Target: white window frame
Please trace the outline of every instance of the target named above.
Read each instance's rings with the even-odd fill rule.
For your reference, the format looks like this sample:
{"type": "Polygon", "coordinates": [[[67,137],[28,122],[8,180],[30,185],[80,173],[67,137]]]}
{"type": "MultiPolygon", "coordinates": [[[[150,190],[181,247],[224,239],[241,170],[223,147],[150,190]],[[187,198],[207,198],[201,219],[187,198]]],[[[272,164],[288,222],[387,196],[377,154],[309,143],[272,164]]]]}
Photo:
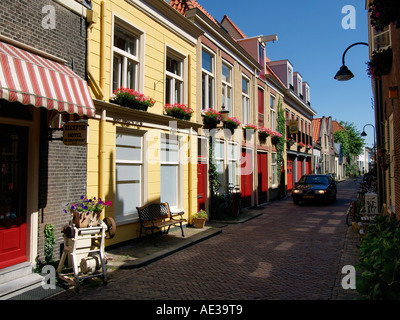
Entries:
{"type": "Polygon", "coordinates": [[[221,91],[222,95],[222,105],[225,106],[225,110],[229,110],[229,116],[232,116],[234,107],[233,104],[233,66],[227,62],[223,61],[222,60],[221,73],[221,78],[222,86],[221,91]],[[230,82],[223,80],[222,74],[224,73],[222,71],[224,66],[228,68],[229,78],[230,82]],[[230,94],[230,102],[231,106],[227,105],[227,101],[228,91],[230,94]]]}
{"type": "Polygon", "coordinates": [[[188,67],[187,55],[186,55],[178,51],[167,45],[166,44],[165,57],[165,65],[164,69],[165,75],[164,77],[165,81],[165,93],[164,98],[166,103],[174,104],[175,103],[187,103],[187,83],[188,75],[187,77],[188,67]],[[167,70],[167,62],[168,58],[173,58],[179,62],[180,74],[176,74],[167,70]],[[181,90],[178,98],[175,95],[175,91],[177,84],[181,84],[181,90]],[[168,78],[171,82],[170,93],[167,100],[167,82],[168,78]]]}
{"type": "Polygon", "coordinates": [[[220,192],[224,192],[225,188],[225,184],[226,178],[225,180],[226,168],[226,157],[225,144],[224,140],[217,139],[213,142],[214,158],[215,164],[217,167],[217,171],[218,169],[218,164],[221,163],[222,173],[219,173],[219,178],[218,180],[221,184],[219,191],[220,192]],[[219,150],[219,148],[217,148],[217,144],[221,144],[222,151],[222,155],[217,156],[217,150],[219,150]]]}
{"type": "Polygon", "coordinates": [[[211,108],[214,108],[215,100],[215,54],[208,50],[206,50],[203,46],[202,50],[202,54],[203,56],[203,52],[207,54],[211,57],[211,73],[210,71],[203,68],[203,63],[202,66],[202,86],[205,85],[202,89],[202,108],[203,110],[211,108]],[[211,89],[209,85],[209,84],[211,81],[211,89]],[[212,97],[210,98],[210,93],[212,97]]]}
{"type": "MultiPolygon", "coordinates": [[[[125,165],[135,167],[140,166],[140,179],[139,183],[140,197],[139,195],[140,202],[135,206],[133,211],[119,213],[115,211],[115,220],[117,224],[130,223],[138,219],[138,214],[136,208],[142,206],[144,202],[144,170],[145,164],[143,160],[144,156],[144,134],[138,130],[127,130],[123,128],[117,128],[116,135],[122,135],[140,137],[141,141],[140,146],[140,160],[135,160],[117,159],[117,152],[115,152],[115,196],[114,203],[116,204],[115,209],[117,209],[117,203],[122,200],[118,198],[119,196],[117,193],[117,186],[119,182],[117,179],[117,165],[125,165]]],[[[118,145],[116,136],[116,149],[118,145]]]]}
{"type": "Polygon", "coordinates": [[[373,52],[379,50],[386,49],[391,46],[391,37],[390,26],[386,26],[383,30],[379,30],[372,26],[371,26],[372,46],[370,54],[372,55],[373,52]],[[383,38],[381,37],[385,38],[386,45],[382,46],[378,46],[379,39],[383,38]]]}
{"type": "Polygon", "coordinates": [[[144,51],[145,35],[143,31],[119,17],[113,14],[112,42],[111,49],[111,78],[110,93],[112,96],[114,89],[121,87],[128,87],[127,80],[127,67],[129,61],[135,64],[135,70],[134,85],[132,89],[140,91],[143,91],[144,51]],[[115,33],[116,27],[131,35],[134,40],[136,47],[136,54],[129,53],[115,46],[114,45],[115,33]],[[114,87],[114,58],[118,58],[120,60],[118,75],[117,85],[114,87]]]}
{"type": "Polygon", "coordinates": [[[278,185],[277,168],[277,153],[275,152],[271,152],[271,174],[272,180],[271,182],[272,188],[276,188],[278,185]]]}
{"type": "Polygon", "coordinates": [[[228,183],[232,183],[234,185],[239,185],[238,176],[239,178],[238,172],[240,172],[239,163],[239,146],[237,142],[228,142],[227,158],[228,164],[228,171],[227,169],[228,175],[228,183]],[[234,168],[234,173],[230,172],[230,168],[234,168]],[[234,153],[232,157],[232,155],[230,151],[233,150],[234,153]]]}
{"type": "MultiPolygon", "coordinates": [[[[176,180],[176,200],[175,198],[176,203],[169,203],[171,209],[183,208],[182,202],[183,174],[183,170],[181,162],[181,149],[182,145],[181,141],[181,137],[177,136],[173,136],[165,133],[161,133],[160,142],[160,185],[162,178],[161,166],[172,166],[176,167],[176,171],[177,175],[176,180]],[[177,161],[163,161],[161,158],[162,149],[161,151],[162,143],[164,139],[167,141],[172,141],[176,139],[178,148],[177,153],[177,161]]],[[[160,188],[160,198],[164,203],[162,192],[160,188]]]]}
{"type": "Polygon", "coordinates": [[[271,130],[276,131],[277,121],[276,114],[276,96],[272,94],[270,94],[270,124],[271,130]]]}
{"type": "Polygon", "coordinates": [[[290,90],[293,86],[293,68],[289,63],[287,66],[287,74],[288,80],[287,85],[288,83],[288,87],[290,90]]]}
{"type": "Polygon", "coordinates": [[[242,120],[244,124],[249,123],[250,123],[251,116],[250,99],[250,79],[244,75],[242,75],[242,91],[241,89],[242,95],[242,120]],[[246,91],[248,92],[244,92],[243,88],[243,84],[244,80],[247,86],[246,91]]]}

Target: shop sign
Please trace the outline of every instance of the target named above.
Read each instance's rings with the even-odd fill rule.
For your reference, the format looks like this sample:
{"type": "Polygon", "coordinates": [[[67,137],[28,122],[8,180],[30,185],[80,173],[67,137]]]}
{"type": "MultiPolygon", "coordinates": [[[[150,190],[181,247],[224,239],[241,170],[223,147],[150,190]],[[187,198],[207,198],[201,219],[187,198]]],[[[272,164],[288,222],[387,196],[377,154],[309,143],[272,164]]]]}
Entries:
{"type": "Polygon", "coordinates": [[[87,141],[87,128],[88,124],[84,122],[68,122],[64,124],[63,129],[63,143],[66,145],[76,145],[74,146],[86,145],[87,141]]]}
{"type": "Polygon", "coordinates": [[[298,134],[299,128],[298,124],[298,120],[289,120],[289,133],[292,134],[298,134]]]}

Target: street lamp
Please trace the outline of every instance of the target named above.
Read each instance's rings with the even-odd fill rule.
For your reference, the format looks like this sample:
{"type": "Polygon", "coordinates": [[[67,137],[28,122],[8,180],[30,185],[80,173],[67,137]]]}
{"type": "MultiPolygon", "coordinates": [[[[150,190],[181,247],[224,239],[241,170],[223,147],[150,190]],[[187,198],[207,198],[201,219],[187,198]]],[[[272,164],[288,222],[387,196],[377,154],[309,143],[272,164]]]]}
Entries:
{"type": "Polygon", "coordinates": [[[368,44],[364,42],[358,42],[349,46],[344,52],[342,58],[342,65],[340,69],[336,74],[334,78],[335,79],[339,81],[345,81],[349,80],[354,77],[354,75],[348,68],[345,64],[345,55],[350,48],[357,45],[364,45],[368,46],[368,44]]]}
{"type": "Polygon", "coordinates": [[[367,135],[367,133],[365,131],[365,127],[368,126],[372,126],[374,135],[374,144],[373,148],[374,152],[374,166],[375,166],[377,158],[376,157],[376,142],[375,131],[375,127],[371,124],[366,124],[365,126],[364,124],[363,130],[361,134],[362,137],[366,137],[367,135]]]}

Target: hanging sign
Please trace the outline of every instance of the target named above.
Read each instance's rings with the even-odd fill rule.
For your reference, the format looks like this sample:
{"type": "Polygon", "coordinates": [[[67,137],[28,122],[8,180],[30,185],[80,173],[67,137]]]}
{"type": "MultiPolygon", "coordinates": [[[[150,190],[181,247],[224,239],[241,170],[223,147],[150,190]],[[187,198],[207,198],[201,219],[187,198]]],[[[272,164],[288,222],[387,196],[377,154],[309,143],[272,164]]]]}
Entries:
{"type": "Polygon", "coordinates": [[[292,134],[298,134],[299,128],[298,124],[298,120],[289,120],[289,133],[292,134]]]}
{"type": "Polygon", "coordinates": [[[64,124],[63,129],[63,143],[66,145],[73,145],[77,146],[82,145],[86,145],[87,141],[87,128],[88,124],[84,122],[68,122],[64,124]]]}

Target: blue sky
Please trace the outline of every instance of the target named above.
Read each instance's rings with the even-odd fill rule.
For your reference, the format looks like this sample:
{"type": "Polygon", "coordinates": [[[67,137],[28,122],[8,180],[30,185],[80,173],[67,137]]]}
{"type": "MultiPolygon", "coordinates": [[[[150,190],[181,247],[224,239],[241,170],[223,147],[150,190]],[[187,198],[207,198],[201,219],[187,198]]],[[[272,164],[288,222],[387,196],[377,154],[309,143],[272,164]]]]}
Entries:
{"type": "MultiPolygon", "coordinates": [[[[229,0],[197,0],[216,20],[221,21],[225,14],[249,37],[260,35],[278,34],[278,41],[267,44],[267,56],[272,60],[289,59],[295,71],[299,72],[310,85],[311,106],[317,113],[316,117],[329,116],[338,121],[353,122],[360,132],[366,124],[375,124],[371,99],[373,98],[371,80],[367,75],[368,47],[361,45],[353,47],[346,53],[345,63],[355,76],[351,81],[339,82],[333,78],[341,66],[343,53],[348,46],[356,42],[368,42],[367,13],[365,6],[365,0],[305,0],[301,1],[295,0],[275,1],[261,0],[257,1],[229,0]],[[355,7],[355,29],[343,29],[342,20],[347,14],[342,12],[342,8],[347,5],[355,7]]],[[[368,135],[365,140],[367,146],[373,146],[373,130],[372,126],[366,126],[365,130],[368,135]]]]}

